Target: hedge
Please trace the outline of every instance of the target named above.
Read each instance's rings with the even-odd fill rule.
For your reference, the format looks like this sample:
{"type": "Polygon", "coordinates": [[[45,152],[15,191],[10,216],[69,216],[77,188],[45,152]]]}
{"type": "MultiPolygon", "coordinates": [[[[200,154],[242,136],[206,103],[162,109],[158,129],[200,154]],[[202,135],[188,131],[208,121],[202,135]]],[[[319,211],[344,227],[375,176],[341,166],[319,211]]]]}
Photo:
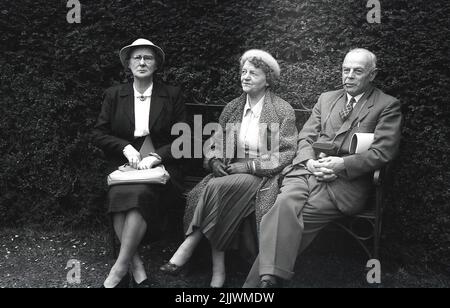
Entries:
{"type": "Polygon", "coordinates": [[[443,0],[429,1],[409,0],[381,1],[382,17],[380,24],[369,24],[366,19],[366,1],[299,0],[245,1],[230,0],[82,1],[81,24],[69,24],[66,20],[66,1],[35,1],[5,1],[0,4],[1,51],[0,64],[0,111],[3,117],[0,123],[0,222],[2,226],[36,225],[45,228],[75,228],[101,225],[104,221],[104,164],[101,152],[91,144],[89,136],[100,109],[102,93],[109,86],[129,80],[118,59],[118,49],[139,37],[147,37],[164,48],[168,62],[158,78],[184,87],[189,102],[223,104],[240,94],[237,62],[241,53],[250,48],[260,48],[270,51],[281,63],[282,77],[275,91],[297,108],[311,108],[321,92],[340,87],[340,64],[349,48],[366,47],[378,55],[380,72],[376,84],[386,92],[401,99],[404,118],[401,152],[395,164],[393,194],[389,201],[384,232],[384,246],[394,255],[426,264],[439,264],[446,269],[450,268],[450,212],[449,124],[449,27],[450,2],[443,0]]]}

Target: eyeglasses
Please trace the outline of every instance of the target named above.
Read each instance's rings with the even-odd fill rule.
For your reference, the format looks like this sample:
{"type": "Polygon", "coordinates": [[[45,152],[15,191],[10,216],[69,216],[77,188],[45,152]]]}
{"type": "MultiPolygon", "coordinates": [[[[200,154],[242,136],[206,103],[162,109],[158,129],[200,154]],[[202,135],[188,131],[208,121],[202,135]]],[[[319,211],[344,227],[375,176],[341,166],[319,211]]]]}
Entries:
{"type": "Polygon", "coordinates": [[[154,62],[154,57],[150,55],[146,55],[142,56],[140,55],[138,55],[133,57],[130,59],[134,62],[138,62],[140,63],[143,58],[144,62],[148,64],[152,62],[153,60],[154,62]]]}

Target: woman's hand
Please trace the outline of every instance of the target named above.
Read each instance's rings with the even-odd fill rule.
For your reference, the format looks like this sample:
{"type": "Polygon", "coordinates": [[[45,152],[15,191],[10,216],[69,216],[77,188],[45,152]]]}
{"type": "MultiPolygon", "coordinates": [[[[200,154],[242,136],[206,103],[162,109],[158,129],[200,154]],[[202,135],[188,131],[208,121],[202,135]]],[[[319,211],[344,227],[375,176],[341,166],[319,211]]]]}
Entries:
{"type": "Polygon", "coordinates": [[[224,170],[227,168],[225,164],[221,161],[218,159],[212,159],[211,163],[210,161],[210,166],[212,170],[213,175],[216,177],[222,177],[228,175],[228,173],[224,170]]]}
{"type": "Polygon", "coordinates": [[[161,163],[161,160],[159,159],[155,156],[149,156],[147,157],[146,157],[137,165],[137,169],[142,170],[146,169],[150,169],[161,163]]]}
{"type": "Polygon", "coordinates": [[[249,169],[249,167],[247,163],[231,163],[226,169],[226,170],[228,173],[229,174],[249,174],[251,173],[249,169]]]}
{"type": "Polygon", "coordinates": [[[141,157],[139,152],[131,145],[127,145],[123,150],[123,153],[125,157],[126,157],[128,161],[130,166],[136,169],[137,169],[138,165],[141,160],[141,157]]]}

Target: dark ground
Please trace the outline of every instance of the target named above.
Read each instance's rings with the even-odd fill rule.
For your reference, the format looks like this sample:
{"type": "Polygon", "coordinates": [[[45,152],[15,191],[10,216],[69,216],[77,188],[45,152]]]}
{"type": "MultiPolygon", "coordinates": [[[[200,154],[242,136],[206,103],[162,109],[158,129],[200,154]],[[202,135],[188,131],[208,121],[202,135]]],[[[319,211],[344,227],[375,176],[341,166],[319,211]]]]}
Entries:
{"type": "MultiPolygon", "coordinates": [[[[62,233],[17,229],[0,230],[0,288],[33,288],[37,287],[64,288],[95,288],[101,285],[111,266],[112,261],[107,232],[102,230],[92,231],[75,231],[62,233]],[[81,284],[69,284],[66,277],[70,269],[65,267],[71,258],[81,261],[81,284]]],[[[450,287],[450,277],[429,268],[420,268],[394,261],[395,252],[384,251],[389,256],[382,259],[382,283],[378,285],[371,285],[366,282],[366,267],[367,258],[359,247],[339,231],[327,228],[299,260],[296,269],[296,275],[289,287],[301,288],[322,287],[340,288],[345,287],[353,288],[386,287],[402,288],[409,287],[450,287]]],[[[172,240],[162,240],[143,247],[141,254],[146,262],[147,270],[155,288],[203,288],[208,285],[210,277],[210,259],[205,245],[196,255],[189,274],[178,277],[165,276],[158,271],[159,266],[169,259],[180,242],[172,240]]],[[[245,279],[249,266],[233,253],[228,259],[227,273],[227,286],[239,288],[245,279]]]]}

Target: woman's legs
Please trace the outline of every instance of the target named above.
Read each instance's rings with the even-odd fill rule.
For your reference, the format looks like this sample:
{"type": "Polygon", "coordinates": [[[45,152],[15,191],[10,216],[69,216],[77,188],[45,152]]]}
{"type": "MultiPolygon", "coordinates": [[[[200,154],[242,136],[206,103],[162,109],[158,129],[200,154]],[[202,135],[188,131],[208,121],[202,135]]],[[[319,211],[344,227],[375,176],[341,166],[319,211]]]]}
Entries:
{"type": "MultiPolygon", "coordinates": [[[[185,265],[186,263],[193,254],[194,250],[201,240],[203,236],[200,230],[196,230],[188,236],[185,240],[179,247],[175,253],[172,257],[169,262],[179,267],[185,265]]],[[[213,266],[212,273],[212,279],[210,285],[212,287],[218,288],[222,287],[225,281],[225,252],[217,250],[212,247],[212,260],[213,266]]]]}
{"type": "MultiPolygon", "coordinates": [[[[131,269],[135,283],[139,283],[147,279],[147,277],[143,263],[142,259],[137,251],[133,257],[131,263],[131,269]]],[[[126,215],[125,213],[116,213],[113,217],[113,223],[116,234],[120,241],[121,241],[124,223],[125,223],[126,215]]]]}
{"type": "Polygon", "coordinates": [[[178,266],[183,266],[189,259],[192,255],[194,250],[199,243],[203,236],[203,235],[200,230],[196,230],[188,236],[187,236],[185,240],[179,247],[175,253],[172,257],[169,262],[178,266]]]}
{"type": "Polygon", "coordinates": [[[127,273],[131,262],[133,263],[132,270],[133,268],[133,274],[137,274],[136,280],[145,280],[141,277],[146,274],[142,262],[142,261],[137,254],[137,249],[145,234],[146,233],[147,225],[144,219],[138,210],[132,210],[126,213],[122,213],[114,214],[114,228],[120,240],[121,244],[119,255],[108,276],[104,283],[105,287],[115,287],[127,273]]]}
{"type": "Polygon", "coordinates": [[[134,280],[138,284],[147,279],[147,275],[145,270],[144,263],[139,254],[136,252],[132,259],[131,268],[134,280]]]}
{"type": "Polygon", "coordinates": [[[123,228],[125,221],[126,217],[126,213],[114,213],[113,216],[113,225],[116,235],[120,241],[121,239],[123,228]]]}
{"type": "Polygon", "coordinates": [[[225,280],[226,275],[225,264],[225,253],[224,251],[220,251],[213,248],[212,249],[212,277],[211,281],[210,286],[214,288],[219,288],[223,287],[225,280]]]}

